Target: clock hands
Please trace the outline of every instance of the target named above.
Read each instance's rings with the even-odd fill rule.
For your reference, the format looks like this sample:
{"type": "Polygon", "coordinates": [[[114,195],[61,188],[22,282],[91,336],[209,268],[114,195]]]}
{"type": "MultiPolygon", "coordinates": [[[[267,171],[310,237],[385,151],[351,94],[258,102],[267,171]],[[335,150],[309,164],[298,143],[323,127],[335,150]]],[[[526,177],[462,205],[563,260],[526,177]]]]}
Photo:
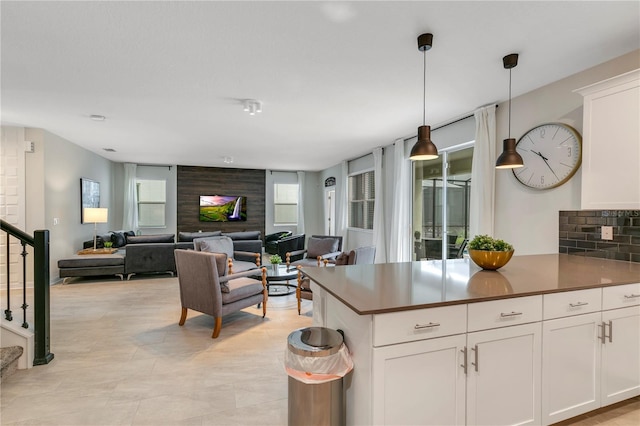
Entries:
{"type": "Polygon", "coordinates": [[[553,169],[551,167],[548,162],[548,158],[547,158],[540,153],[532,150],[529,150],[533,153],[541,157],[547,166],[552,172],[558,181],[560,181],[560,180],[553,169]]]}

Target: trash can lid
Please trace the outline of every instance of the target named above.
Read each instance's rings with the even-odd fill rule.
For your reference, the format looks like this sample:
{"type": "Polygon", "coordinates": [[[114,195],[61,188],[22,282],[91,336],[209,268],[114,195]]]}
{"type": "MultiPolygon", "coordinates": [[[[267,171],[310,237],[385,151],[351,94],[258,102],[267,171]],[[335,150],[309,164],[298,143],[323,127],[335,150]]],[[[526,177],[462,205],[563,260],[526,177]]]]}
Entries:
{"type": "Polygon", "coordinates": [[[343,342],[343,337],[338,331],[323,327],[308,327],[293,331],[288,337],[288,347],[290,351],[298,355],[314,357],[321,357],[331,355],[338,352],[343,342]]]}

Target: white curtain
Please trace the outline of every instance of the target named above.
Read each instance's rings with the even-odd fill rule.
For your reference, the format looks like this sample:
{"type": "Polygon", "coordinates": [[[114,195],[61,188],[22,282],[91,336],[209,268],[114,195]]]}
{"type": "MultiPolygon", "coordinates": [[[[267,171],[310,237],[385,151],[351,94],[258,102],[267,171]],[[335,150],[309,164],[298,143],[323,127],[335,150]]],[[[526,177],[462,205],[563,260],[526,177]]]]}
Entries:
{"type": "Polygon", "coordinates": [[[136,179],[136,175],[137,165],[130,163],[124,163],[124,196],[123,219],[122,230],[132,230],[136,231],[138,222],[137,213],[137,202],[136,179]]]}
{"type": "Polygon", "coordinates": [[[482,234],[493,236],[494,228],[494,204],[495,182],[496,140],[496,130],[495,105],[480,108],[475,111],[476,132],[472,165],[470,201],[470,215],[469,232],[470,238],[482,234]]]}
{"type": "Polygon", "coordinates": [[[376,250],[375,263],[386,263],[387,256],[386,255],[387,249],[386,245],[385,230],[384,203],[384,183],[382,167],[383,153],[383,148],[379,147],[373,150],[374,166],[374,177],[375,197],[373,223],[373,240],[376,250]]]}
{"type": "Polygon", "coordinates": [[[305,184],[305,171],[297,171],[298,185],[298,216],[297,233],[298,235],[305,234],[304,207],[304,196],[305,192],[304,188],[305,184]]]}
{"type": "Polygon", "coordinates": [[[345,159],[342,163],[341,178],[337,181],[336,188],[336,196],[337,200],[336,205],[336,234],[343,237],[342,251],[347,251],[348,223],[348,163],[345,159]]]}
{"type": "Polygon", "coordinates": [[[411,260],[411,246],[412,242],[411,233],[411,163],[407,156],[405,156],[404,141],[402,138],[395,141],[394,160],[394,179],[395,185],[393,197],[393,205],[391,221],[391,230],[389,242],[389,249],[388,262],[403,262],[411,260]]]}

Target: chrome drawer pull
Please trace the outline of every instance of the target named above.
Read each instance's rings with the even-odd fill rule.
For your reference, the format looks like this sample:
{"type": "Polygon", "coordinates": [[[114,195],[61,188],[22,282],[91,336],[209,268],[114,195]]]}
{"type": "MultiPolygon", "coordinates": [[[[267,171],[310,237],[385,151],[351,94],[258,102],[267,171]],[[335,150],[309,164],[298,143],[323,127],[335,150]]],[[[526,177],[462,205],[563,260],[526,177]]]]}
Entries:
{"type": "Polygon", "coordinates": [[[609,334],[608,339],[609,337],[609,342],[612,343],[612,322],[611,319],[608,323],[609,327],[609,334]]]}
{"type": "Polygon", "coordinates": [[[570,303],[569,306],[573,308],[575,307],[579,307],[588,305],[590,303],[586,302],[578,302],[576,303],[570,303]]]}
{"type": "Polygon", "coordinates": [[[459,350],[463,353],[463,364],[459,365],[462,367],[463,367],[464,374],[467,375],[467,369],[468,363],[467,356],[468,356],[467,352],[467,348],[465,345],[464,349],[459,350]]]}
{"type": "Polygon", "coordinates": [[[502,313],[499,315],[503,318],[507,317],[511,317],[518,316],[524,314],[521,312],[517,312],[513,311],[510,313],[502,313]]]}
{"type": "Polygon", "coordinates": [[[475,346],[470,350],[474,351],[474,362],[470,363],[474,366],[476,372],[478,372],[479,365],[478,358],[478,347],[477,345],[473,345],[475,346]]]}
{"type": "Polygon", "coordinates": [[[601,336],[597,337],[601,340],[601,344],[605,344],[606,342],[606,323],[602,322],[598,327],[601,328],[602,332],[601,336]]]}
{"type": "Polygon", "coordinates": [[[418,330],[419,329],[431,328],[440,326],[440,323],[434,323],[430,322],[427,324],[416,324],[414,327],[414,329],[418,330]]]}
{"type": "Polygon", "coordinates": [[[625,300],[626,299],[639,298],[640,296],[640,294],[633,294],[633,293],[630,295],[624,295],[625,300]]]}

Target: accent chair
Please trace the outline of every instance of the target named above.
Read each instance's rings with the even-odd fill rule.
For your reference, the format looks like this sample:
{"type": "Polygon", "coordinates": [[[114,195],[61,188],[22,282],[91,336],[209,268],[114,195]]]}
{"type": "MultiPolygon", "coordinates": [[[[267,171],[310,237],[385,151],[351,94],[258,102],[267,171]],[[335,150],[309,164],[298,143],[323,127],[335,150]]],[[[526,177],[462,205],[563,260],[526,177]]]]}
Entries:
{"type": "Polygon", "coordinates": [[[204,313],[215,317],[215,323],[212,338],[218,338],[222,325],[222,317],[226,315],[254,305],[262,304],[262,314],[265,318],[268,294],[266,283],[266,268],[262,268],[261,280],[252,278],[256,274],[255,270],[232,274],[226,274],[227,258],[226,253],[212,253],[200,251],[176,249],[174,253],[177,269],[182,310],[179,325],[184,326],[188,309],[204,313]]]}

